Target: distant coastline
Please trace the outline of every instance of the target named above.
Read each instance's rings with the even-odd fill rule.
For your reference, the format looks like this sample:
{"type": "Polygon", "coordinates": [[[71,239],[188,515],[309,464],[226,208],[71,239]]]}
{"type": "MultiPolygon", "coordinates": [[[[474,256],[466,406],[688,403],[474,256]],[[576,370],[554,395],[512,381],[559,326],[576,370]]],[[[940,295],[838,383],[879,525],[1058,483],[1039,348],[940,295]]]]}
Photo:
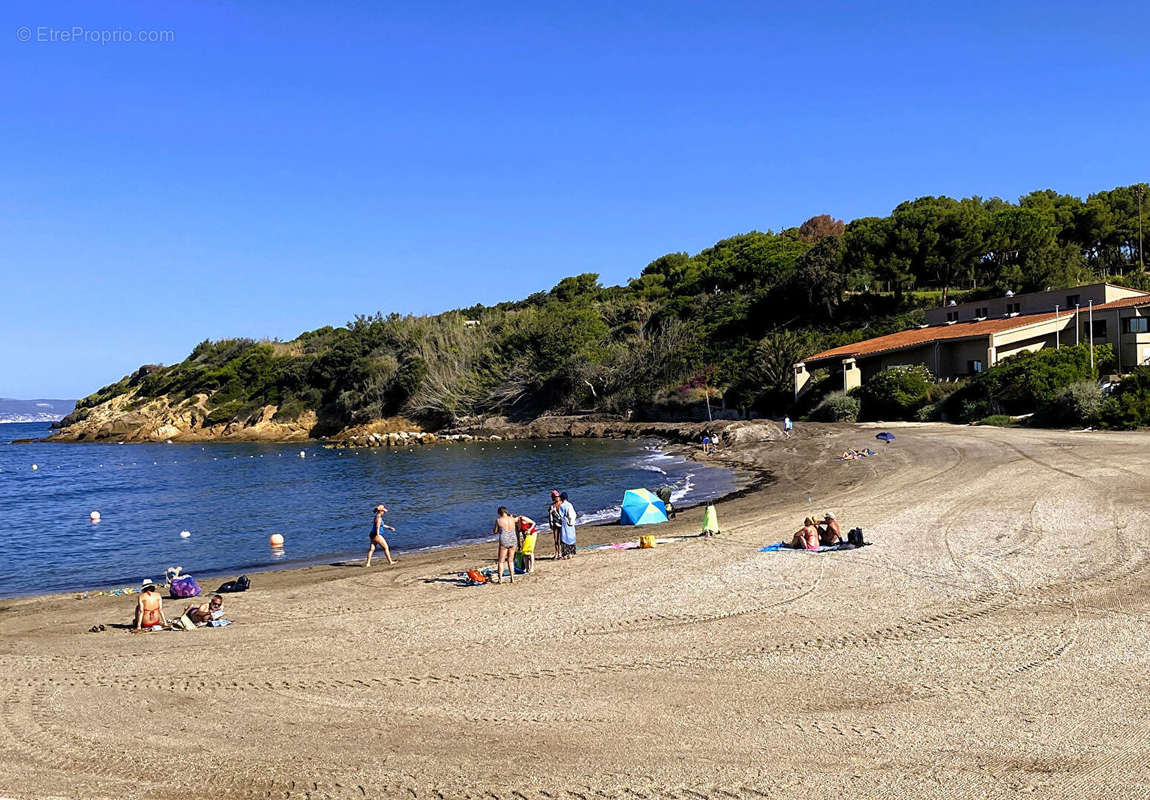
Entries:
{"type": "Polygon", "coordinates": [[[0,398],[0,424],[19,423],[51,423],[58,422],[74,410],[76,404],[76,400],[48,399],[30,399],[26,400],[10,398],[0,398]]]}

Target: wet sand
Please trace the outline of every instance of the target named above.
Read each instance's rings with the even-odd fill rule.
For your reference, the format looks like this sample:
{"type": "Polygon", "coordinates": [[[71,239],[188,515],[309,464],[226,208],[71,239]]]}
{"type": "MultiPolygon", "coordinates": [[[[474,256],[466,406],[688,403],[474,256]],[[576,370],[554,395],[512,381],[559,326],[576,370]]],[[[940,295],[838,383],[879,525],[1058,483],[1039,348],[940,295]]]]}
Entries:
{"type": "MultiPolygon", "coordinates": [[[[135,598],[57,596],[0,601],[0,796],[19,798],[268,798],[457,797],[534,798],[1148,797],[1150,639],[1149,434],[1052,432],[922,425],[894,427],[896,443],[879,448],[872,427],[801,426],[793,440],[747,447],[724,456],[772,471],[774,483],[719,504],[722,535],[637,551],[597,550],[553,564],[542,541],[537,574],[504,586],[460,587],[455,573],[494,561],[494,544],[406,555],[396,567],[325,566],[258,574],[251,592],[224,600],[232,627],[181,633],[85,632],[92,624],[124,623],[135,598]],[[874,545],[852,553],[758,552],[794,530],[806,513],[831,510],[847,528],[861,525],[874,545]],[[871,445],[880,455],[858,462],[835,462],[842,449],[871,445]]],[[[656,531],[663,537],[697,532],[703,510],[692,509],[656,531]]],[[[633,528],[582,530],[581,542],[627,539],[633,528]]]]}

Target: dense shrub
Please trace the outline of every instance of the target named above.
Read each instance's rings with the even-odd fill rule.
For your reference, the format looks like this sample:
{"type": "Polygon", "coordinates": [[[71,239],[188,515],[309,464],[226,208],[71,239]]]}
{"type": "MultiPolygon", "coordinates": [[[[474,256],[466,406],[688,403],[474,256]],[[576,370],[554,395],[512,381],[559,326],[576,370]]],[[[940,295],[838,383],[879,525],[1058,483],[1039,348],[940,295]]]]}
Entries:
{"type": "Polygon", "coordinates": [[[867,419],[913,419],[918,411],[928,402],[928,396],[934,384],[934,377],[926,367],[918,365],[892,367],[877,374],[858,389],[862,416],[867,419]]]}
{"type": "Polygon", "coordinates": [[[1045,425],[1070,427],[1077,426],[1092,426],[1100,423],[1105,397],[1096,381],[1077,381],[1061,389],[1047,402],[1038,415],[1038,421],[1045,425]]]}
{"type": "MultiPolygon", "coordinates": [[[[1082,345],[1022,353],[1008,358],[971,379],[946,399],[944,409],[953,421],[971,421],[988,415],[1004,413],[1016,415],[1038,411],[1051,401],[1057,392],[1075,382],[1095,380],[1097,371],[1091,369],[1089,346],[1082,345]]],[[[1108,345],[1095,347],[1095,358],[1100,361],[1111,356],[1112,348],[1108,345]]]]}
{"type": "Polygon", "coordinates": [[[1014,424],[1010,415],[997,414],[984,417],[978,421],[979,425],[998,427],[1009,427],[1014,424]]]}
{"type": "Polygon", "coordinates": [[[857,421],[860,411],[860,402],[858,398],[841,391],[837,391],[829,394],[818,404],[810,414],[810,418],[817,421],[832,422],[852,422],[857,421]]]}
{"type": "Polygon", "coordinates": [[[1130,429],[1150,426],[1150,367],[1137,367],[1124,378],[1105,402],[1102,413],[1103,423],[1108,427],[1122,429],[1130,429]]]}

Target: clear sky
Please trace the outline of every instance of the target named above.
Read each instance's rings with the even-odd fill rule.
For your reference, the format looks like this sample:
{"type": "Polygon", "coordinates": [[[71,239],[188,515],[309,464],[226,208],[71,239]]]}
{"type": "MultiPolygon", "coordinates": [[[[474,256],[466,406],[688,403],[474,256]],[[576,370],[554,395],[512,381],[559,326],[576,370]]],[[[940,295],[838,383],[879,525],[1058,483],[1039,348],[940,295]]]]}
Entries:
{"type": "Polygon", "coordinates": [[[1045,187],[1080,195],[1146,179],[1149,10],[1146,3],[1016,2],[550,2],[417,3],[172,0],[8,3],[0,11],[0,293],[0,397],[80,397],[145,363],[175,363],[204,337],[281,337],[373,312],[425,313],[525,296],[578,272],[598,272],[607,284],[622,283],[663,252],[699,250],[732,233],[788,227],[821,212],[844,218],[885,214],[900,201],[927,194],[1016,197],[1045,187]],[[157,31],[158,42],[123,42],[123,32],[157,31]]]}

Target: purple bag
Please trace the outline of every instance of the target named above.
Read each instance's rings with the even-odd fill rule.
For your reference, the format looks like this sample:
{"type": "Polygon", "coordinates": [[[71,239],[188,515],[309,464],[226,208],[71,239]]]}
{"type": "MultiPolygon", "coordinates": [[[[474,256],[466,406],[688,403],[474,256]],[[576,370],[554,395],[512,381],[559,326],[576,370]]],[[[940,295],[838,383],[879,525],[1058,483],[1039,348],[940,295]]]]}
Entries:
{"type": "Polygon", "coordinates": [[[191,597],[201,594],[201,589],[191,576],[182,576],[172,580],[169,585],[170,596],[174,598],[184,598],[191,597]]]}

